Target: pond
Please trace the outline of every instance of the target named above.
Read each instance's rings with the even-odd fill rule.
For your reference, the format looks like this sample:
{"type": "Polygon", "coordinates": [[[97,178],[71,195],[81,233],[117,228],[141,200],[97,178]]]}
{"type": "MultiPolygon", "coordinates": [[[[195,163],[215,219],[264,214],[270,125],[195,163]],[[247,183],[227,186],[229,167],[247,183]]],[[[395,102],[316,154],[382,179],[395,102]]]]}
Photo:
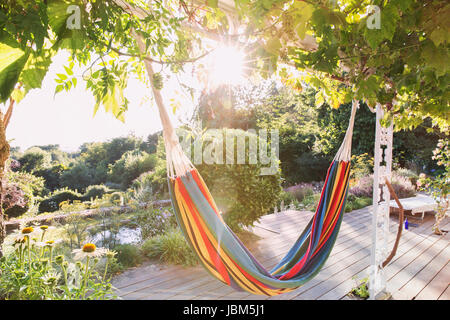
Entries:
{"type": "Polygon", "coordinates": [[[100,231],[88,237],[88,242],[94,243],[97,247],[109,247],[109,245],[112,241],[115,244],[138,244],[141,240],[141,227],[134,227],[124,226],[119,228],[118,232],[112,232],[109,230],[100,231]]]}

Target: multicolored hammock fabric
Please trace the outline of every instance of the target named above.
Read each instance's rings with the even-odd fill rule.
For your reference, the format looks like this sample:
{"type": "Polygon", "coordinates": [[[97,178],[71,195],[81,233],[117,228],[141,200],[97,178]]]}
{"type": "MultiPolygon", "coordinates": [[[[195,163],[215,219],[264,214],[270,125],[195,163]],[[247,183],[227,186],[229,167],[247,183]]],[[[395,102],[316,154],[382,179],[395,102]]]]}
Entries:
{"type": "Polygon", "coordinates": [[[349,170],[349,162],[343,161],[333,161],[329,169],[316,213],[291,249],[275,268],[269,272],[261,265],[245,247],[239,239],[224,222],[207,187],[196,169],[191,170],[186,176],[171,178],[169,183],[173,204],[179,224],[185,236],[194,249],[203,265],[214,277],[238,290],[244,290],[254,294],[266,295],[270,296],[291,291],[302,285],[317,274],[325,262],[330,253],[339,231],[342,220],[348,186],[349,170]]]}
{"type": "MultiPolygon", "coordinates": [[[[183,152],[164,106],[160,91],[152,87],[162,123],[166,152],[169,188],[177,220],[187,240],[195,251],[204,267],[210,274],[229,286],[255,294],[271,296],[294,290],[315,276],[320,270],[329,256],[337,237],[342,221],[349,181],[351,146],[355,113],[359,105],[357,101],[353,101],[352,110],[348,128],[343,142],[328,170],[324,185],[316,212],[302,233],[282,260],[271,270],[266,270],[249,251],[225,223],[206,185],[198,172],[183,152]]],[[[155,75],[150,61],[144,61],[150,79],[155,75]]],[[[140,36],[135,35],[141,52],[145,52],[145,46],[140,36]]]]}

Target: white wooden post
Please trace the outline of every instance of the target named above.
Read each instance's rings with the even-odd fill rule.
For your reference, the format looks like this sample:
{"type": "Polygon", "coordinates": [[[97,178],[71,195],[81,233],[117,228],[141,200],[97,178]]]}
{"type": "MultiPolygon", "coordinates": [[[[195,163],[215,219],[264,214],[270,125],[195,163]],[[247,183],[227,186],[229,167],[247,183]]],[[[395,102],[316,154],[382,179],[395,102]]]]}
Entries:
{"type": "Polygon", "coordinates": [[[376,299],[387,293],[385,272],[381,265],[389,253],[387,246],[389,234],[389,210],[390,194],[385,182],[385,177],[391,182],[392,157],[393,125],[387,128],[381,127],[380,120],[383,118],[384,112],[381,105],[377,104],[376,111],[376,128],[374,158],[373,200],[372,215],[372,244],[369,273],[369,287],[370,299],[376,299]]]}

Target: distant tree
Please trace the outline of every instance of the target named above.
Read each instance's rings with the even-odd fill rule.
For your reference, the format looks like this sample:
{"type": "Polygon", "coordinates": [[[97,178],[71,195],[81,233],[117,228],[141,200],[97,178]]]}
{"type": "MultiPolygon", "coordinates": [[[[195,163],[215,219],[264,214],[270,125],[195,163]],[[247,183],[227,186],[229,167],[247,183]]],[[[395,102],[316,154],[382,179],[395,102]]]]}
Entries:
{"type": "Polygon", "coordinates": [[[145,152],[138,150],[132,150],[134,151],[129,151],[123,154],[121,158],[112,165],[110,165],[108,173],[108,181],[121,184],[123,189],[127,188],[131,185],[132,181],[139,177],[143,173],[148,172],[155,168],[157,160],[156,154],[149,154],[145,152]]]}
{"type": "Polygon", "coordinates": [[[70,167],[62,173],[61,178],[61,186],[66,187],[73,190],[77,190],[80,192],[84,192],[85,188],[91,185],[95,184],[94,179],[95,174],[95,170],[87,166],[82,161],[78,160],[72,163],[70,167]]]}
{"type": "Polygon", "coordinates": [[[51,161],[51,157],[49,153],[37,147],[34,147],[27,150],[18,160],[20,164],[19,170],[31,173],[38,170],[45,168],[49,166],[51,161]]]}
{"type": "Polygon", "coordinates": [[[59,164],[55,164],[50,167],[41,169],[34,171],[34,175],[41,177],[45,180],[45,187],[51,191],[53,191],[62,187],[61,180],[62,173],[63,174],[69,168],[65,165],[60,163],[59,164]]]}

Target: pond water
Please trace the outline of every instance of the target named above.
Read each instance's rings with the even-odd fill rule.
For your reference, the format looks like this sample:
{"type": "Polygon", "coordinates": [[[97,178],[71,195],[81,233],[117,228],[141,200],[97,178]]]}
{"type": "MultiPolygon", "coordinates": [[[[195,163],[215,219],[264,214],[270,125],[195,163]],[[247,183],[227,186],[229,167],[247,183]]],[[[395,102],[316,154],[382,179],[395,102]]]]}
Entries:
{"type": "Polygon", "coordinates": [[[112,234],[109,230],[101,231],[90,236],[88,241],[95,244],[96,246],[101,247],[105,246],[104,242],[109,242],[115,240],[116,244],[138,244],[141,240],[141,229],[138,227],[133,228],[125,226],[122,226],[116,234],[112,234]]]}

